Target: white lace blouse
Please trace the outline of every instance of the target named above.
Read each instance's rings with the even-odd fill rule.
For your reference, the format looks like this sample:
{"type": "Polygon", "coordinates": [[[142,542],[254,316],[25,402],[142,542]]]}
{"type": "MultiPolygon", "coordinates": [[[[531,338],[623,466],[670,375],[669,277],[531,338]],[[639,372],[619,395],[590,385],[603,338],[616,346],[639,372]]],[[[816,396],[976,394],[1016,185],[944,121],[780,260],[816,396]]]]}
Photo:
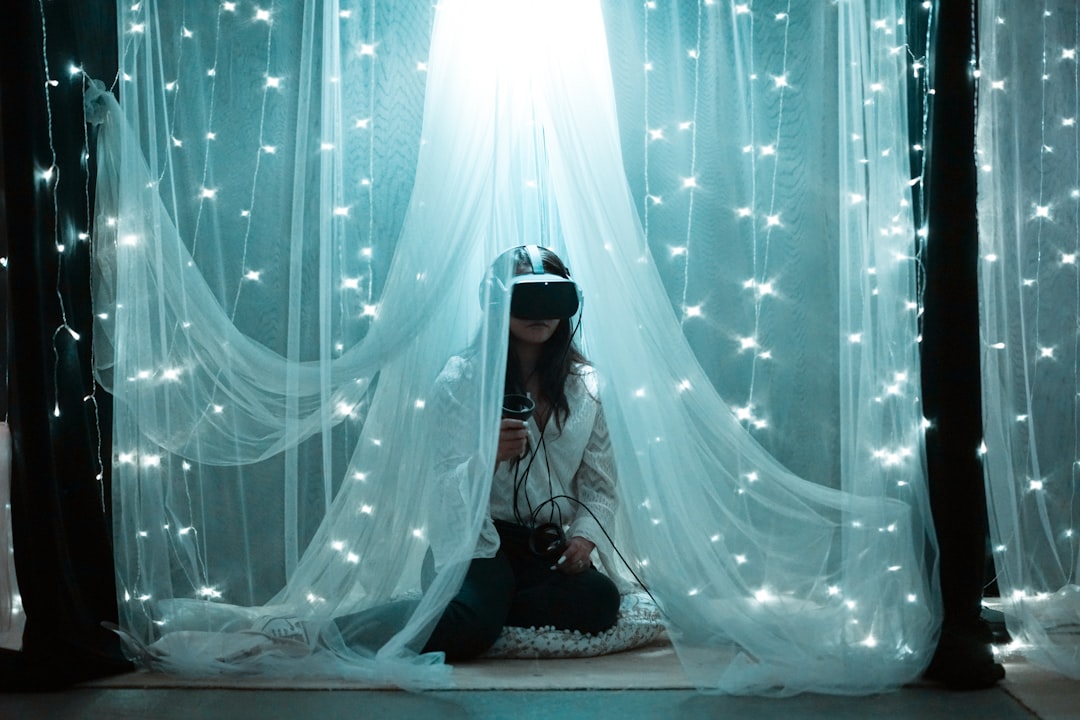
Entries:
{"type": "MultiPolygon", "coordinates": [[[[520,486],[518,492],[518,515],[514,511],[515,462],[507,461],[498,464],[493,476],[488,509],[473,556],[493,558],[499,547],[499,538],[492,519],[517,522],[519,516],[528,524],[531,510],[543,505],[535,519],[536,524],[561,520],[568,537],[581,536],[599,546],[604,537],[601,525],[611,531],[617,506],[615,465],[608,430],[599,399],[597,373],[591,366],[580,366],[567,378],[566,393],[570,411],[560,430],[553,417],[549,420],[541,441],[541,434],[534,417],[528,421],[529,450],[517,465],[520,486]],[[561,494],[576,498],[581,504],[565,499],[556,500],[557,509],[544,502],[561,494]],[[522,483],[520,478],[534,450],[536,454],[522,483]]],[[[444,465],[443,511],[450,511],[468,496],[458,484],[469,473],[460,456],[444,465]]],[[[455,357],[445,367],[439,379],[440,390],[452,399],[463,384],[471,384],[473,368],[465,358],[455,357]]],[[[439,565],[439,548],[433,547],[439,565]]]]}

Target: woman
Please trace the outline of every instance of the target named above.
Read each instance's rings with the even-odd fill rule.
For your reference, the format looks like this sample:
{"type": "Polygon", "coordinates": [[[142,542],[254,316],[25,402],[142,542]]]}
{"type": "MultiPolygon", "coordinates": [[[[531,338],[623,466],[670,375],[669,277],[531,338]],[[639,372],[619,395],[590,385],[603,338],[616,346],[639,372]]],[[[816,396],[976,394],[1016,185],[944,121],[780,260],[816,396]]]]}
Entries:
{"type": "MultiPolygon", "coordinates": [[[[562,260],[547,248],[521,246],[504,253],[494,262],[491,277],[509,262],[514,277],[505,390],[507,396],[527,396],[535,406],[527,420],[502,417],[488,512],[462,587],[446,609],[423,650],[444,652],[449,661],[478,657],[494,643],[504,626],[545,627],[596,634],[615,625],[620,597],[615,584],[592,565],[591,554],[613,520],[616,504],[614,459],[599,397],[595,372],[575,345],[571,323],[579,302],[567,303],[566,289],[577,291],[562,260]],[[527,283],[540,274],[554,276],[555,283],[527,283]]],[[[467,357],[453,357],[438,378],[441,391],[453,396],[457,387],[471,383],[472,363],[467,357]]]]}

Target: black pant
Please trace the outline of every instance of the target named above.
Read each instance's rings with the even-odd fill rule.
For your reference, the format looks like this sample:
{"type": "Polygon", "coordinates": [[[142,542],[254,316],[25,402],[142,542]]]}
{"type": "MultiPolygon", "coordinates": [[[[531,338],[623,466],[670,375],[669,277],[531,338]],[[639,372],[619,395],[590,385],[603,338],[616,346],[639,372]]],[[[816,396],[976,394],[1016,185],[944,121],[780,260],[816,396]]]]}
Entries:
{"type": "Polygon", "coordinates": [[[534,554],[528,546],[529,528],[496,521],[501,547],[494,558],[473,559],[460,591],[449,604],[424,648],[425,652],[442,651],[450,661],[466,660],[481,655],[495,642],[504,626],[545,627],[595,634],[611,628],[618,618],[619,594],[613,582],[594,567],[574,576],[551,569],[552,559],[534,554]]]}

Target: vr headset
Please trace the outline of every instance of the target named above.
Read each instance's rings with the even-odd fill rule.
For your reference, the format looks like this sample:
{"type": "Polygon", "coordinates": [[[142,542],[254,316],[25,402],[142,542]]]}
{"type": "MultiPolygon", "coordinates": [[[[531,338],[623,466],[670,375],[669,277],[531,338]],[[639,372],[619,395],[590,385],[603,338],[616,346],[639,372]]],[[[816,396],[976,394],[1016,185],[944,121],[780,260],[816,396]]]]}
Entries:
{"type": "Polygon", "coordinates": [[[523,247],[529,255],[532,273],[515,275],[508,279],[512,289],[510,313],[513,317],[529,320],[569,319],[577,313],[581,304],[581,293],[576,283],[569,278],[547,272],[544,268],[539,245],[528,245],[510,249],[496,258],[488,275],[489,279],[503,285],[495,269],[514,265],[513,256],[519,248],[523,247]]]}

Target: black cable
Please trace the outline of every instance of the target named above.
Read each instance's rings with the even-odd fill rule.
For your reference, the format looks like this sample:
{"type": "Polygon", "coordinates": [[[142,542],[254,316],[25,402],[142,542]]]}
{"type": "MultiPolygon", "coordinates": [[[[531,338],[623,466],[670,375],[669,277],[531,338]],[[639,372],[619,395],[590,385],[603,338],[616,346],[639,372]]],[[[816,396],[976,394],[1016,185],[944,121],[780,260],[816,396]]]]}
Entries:
{"type": "MultiPolygon", "coordinates": [[[[549,495],[553,491],[549,460],[546,452],[545,435],[547,423],[540,427],[538,422],[540,436],[539,441],[530,456],[524,472],[520,472],[520,458],[515,459],[515,472],[513,488],[513,510],[515,519],[519,525],[531,527],[535,526],[536,520],[536,512],[532,506],[531,501],[528,495],[527,480],[529,472],[539,450],[543,447],[545,456],[545,462],[548,472],[549,495]],[[524,490],[526,504],[529,514],[529,523],[525,523],[518,508],[518,499],[522,490],[524,490]]],[[[584,301],[582,299],[577,316],[577,321],[564,346],[558,364],[561,365],[572,347],[574,338],[578,335],[581,327],[584,301]]],[[[554,509],[550,520],[554,520],[554,509]]],[[[561,527],[561,508],[559,516],[561,527]]],[[[539,505],[541,509],[546,502],[539,505]]]]}
{"type": "Polygon", "coordinates": [[[565,499],[575,503],[587,511],[597,524],[607,540],[610,544],[618,557],[637,582],[660,609],[660,605],[647,586],[635,572],[623,555],[610,535],[599,519],[587,504],[580,500],[569,495],[561,494],[563,495],[554,496],[540,505],[537,510],[543,507],[543,505],[548,503],[557,504],[556,500],[565,499]]]}

